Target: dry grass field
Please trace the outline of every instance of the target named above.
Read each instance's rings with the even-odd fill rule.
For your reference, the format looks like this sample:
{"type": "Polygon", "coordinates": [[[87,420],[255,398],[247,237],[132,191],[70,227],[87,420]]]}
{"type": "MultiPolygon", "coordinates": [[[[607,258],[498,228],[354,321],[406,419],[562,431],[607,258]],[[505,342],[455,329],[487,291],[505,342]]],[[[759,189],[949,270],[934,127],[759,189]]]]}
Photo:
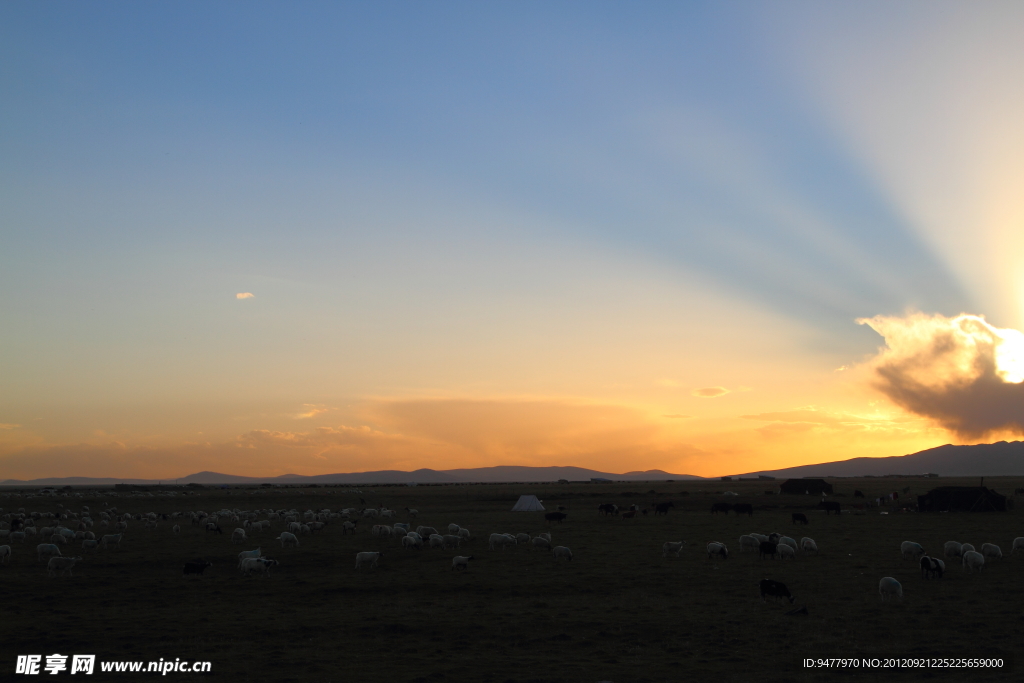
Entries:
{"type": "MultiPolygon", "coordinates": [[[[471,530],[475,537],[466,550],[403,551],[394,540],[371,537],[369,523],[361,521],[356,535],[343,535],[337,523],[285,550],[276,542],[282,523],[239,547],[225,535],[208,534],[184,520],[178,537],[165,521],[154,531],[132,522],[120,549],[85,556],[72,577],[50,578],[35,554],[36,539],[14,544],[12,561],[1,567],[0,645],[5,679],[32,680],[13,673],[16,654],[96,654],[100,660],[211,660],[213,678],[231,681],[515,682],[780,681],[931,679],[1021,680],[1016,660],[1024,634],[1024,552],[1010,558],[1011,540],[1024,534],[1020,509],[1001,513],[879,514],[878,509],[832,517],[814,509],[816,496],[766,496],[770,481],[650,483],[359,487],[202,489],[190,496],[10,497],[11,489],[0,492],[4,510],[109,509],[136,513],[231,509],[338,509],[381,504],[400,511],[398,518],[444,529],[452,521],[471,530]],[[799,665],[802,657],[979,657],[1001,655],[1012,668],[999,671],[808,671],[799,665]],[[996,542],[1007,555],[973,576],[952,565],[942,580],[923,580],[915,562],[901,560],[899,545],[911,539],[940,557],[943,541],[996,542]],[[777,531],[797,538],[806,535],[816,539],[821,553],[780,562],[738,552],[739,535],[777,531]],[[489,552],[486,537],[492,532],[544,532],[573,550],[573,561],[554,561],[549,553],[528,547],[489,552]],[[667,517],[610,518],[597,514],[600,502],[649,505],[670,500],[676,505],[667,517]],[[242,577],[236,569],[238,551],[258,547],[281,563],[270,578],[242,577]],[[571,510],[565,523],[547,525],[542,514],[509,512],[520,493],[535,493],[549,509],[562,504],[571,510]],[[763,577],[785,582],[808,614],[788,617],[789,603],[761,601],[757,584],[763,577]],[[906,591],[903,602],[880,602],[877,586],[883,576],[897,577],[906,591]],[[708,514],[713,501],[753,503],[754,517],[708,514]],[[196,556],[215,562],[201,579],[182,578],[183,561],[196,556]],[[354,570],[354,554],[377,549],[385,554],[376,570],[354,570]],[[704,546],[715,539],[729,545],[730,558],[708,560],[704,546]],[[670,539],[687,542],[680,558],[662,558],[661,545],[670,539]],[[449,569],[455,553],[476,557],[466,573],[449,569]],[[791,525],[790,512],[804,510],[811,520],[807,529],[791,525]],[[420,510],[419,520],[406,519],[406,506],[420,510]]],[[[857,488],[871,497],[909,486],[916,495],[938,485],[978,483],[946,479],[831,479],[845,508],[857,488]]],[[[989,478],[985,484],[1009,495],[1024,479],[989,478]]],[[[158,674],[107,674],[109,680],[149,680],[158,674]]],[[[168,673],[169,679],[198,680],[197,674],[168,673]]]]}

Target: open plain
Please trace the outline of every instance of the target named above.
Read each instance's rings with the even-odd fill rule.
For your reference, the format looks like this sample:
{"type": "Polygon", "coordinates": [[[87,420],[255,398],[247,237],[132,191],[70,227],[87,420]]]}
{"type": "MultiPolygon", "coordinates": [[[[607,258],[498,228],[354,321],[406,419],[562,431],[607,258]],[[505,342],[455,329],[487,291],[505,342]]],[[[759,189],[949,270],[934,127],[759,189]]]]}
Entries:
{"type": "MultiPolygon", "coordinates": [[[[1024,633],[1024,552],[1011,556],[1011,542],[1024,533],[1019,505],[1005,513],[915,513],[874,506],[829,517],[815,507],[820,496],[767,495],[780,481],[682,482],[265,488],[140,488],[136,491],[78,490],[66,496],[30,496],[30,490],[0,490],[3,512],[49,512],[111,509],[134,514],[231,510],[319,510],[384,506],[397,511],[396,520],[446,529],[451,522],[469,529],[474,539],[460,550],[404,550],[396,540],[371,536],[373,520],[360,518],[356,534],[344,534],[337,520],[288,549],[275,540],[285,526],[279,520],[241,545],[230,542],[234,524],[220,523],[225,534],[208,533],[184,516],[146,529],[141,521],[130,521],[120,549],[83,554],[80,541],[63,546],[63,555],[83,555],[70,576],[51,578],[34,551],[39,539],[12,542],[13,555],[0,569],[3,591],[0,637],[5,678],[25,680],[13,673],[16,654],[96,654],[99,660],[209,660],[211,674],[168,673],[169,678],[262,681],[492,682],[750,680],[1014,679],[1024,633]],[[994,657],[1006,660],[1002,670],[807,670],[800,661],[820,657],[994,657]],[[944,541],[997,543],[1005,555],[972,575],[950,561],[943,579],[923,579],[916,561],[901,559],[900,542],[916,541],[940,558],[944,541]],[[739,550],[740,534],[774,532],[816,540],[819,554],[799,552],[793,560],[768,560],[739,550]],[[553,544],[571,548],[571,563],[530,545],[491,551],[486,540],[492,532],[551,533],[553,544]],[[280,563],[269,577],[244,577],[236,569],[238,552],[257,548],[280,563]],[[565,523],[546,523],[542,513],[510,513],[519,494],[537,494],[549,511],[563,505],[569,513],[565,523]],[[761,601],[758,584],[765,577],[787,584],[796,601],[761,601]],[[628,519],[598,514],[601,503],[638,504],[651,513],[628,519]],[[884,576],[896,577],[905,589],[903,601],[880,601],[877,582],[884,576]],[[752,503],[754,515],[710,514],[712,502],[752,503]],[[184,561],[195,557],[214,562],[200,578],[182,576],[184,561]],[[353,569],[359,551],[383,551],[377,568],[353,569]],[[730,557],[709,559],[704,548],[709,541],[724,542],[730,557]],[[685,541],[679,558],[661,556],[665,541],[685,541]],[[475,557],[465,572],[450,569],[456,554],[475,557]],[[653,505],[673,501],[667,516],[654,516],[653,505]],[[809,526],[791,524],[792,512],[805,512],[809,526]],[[419,509],[419,518],[409,519],[406,508],[419,509]],[[785,614],[803,606],[807,614],[785,614]]],[[[855,488],[872,498],[910,487],[909,499],[939,485],[976,485],[978,480],[892,478],[830,479],[843,510],[851,510],[855,488]]],[[[1010,497],[1024,478],[989,478],[984,484],[1010,497]]],[[[143,680],[157,675],[97,674],[93,680],[143,680]]]]}

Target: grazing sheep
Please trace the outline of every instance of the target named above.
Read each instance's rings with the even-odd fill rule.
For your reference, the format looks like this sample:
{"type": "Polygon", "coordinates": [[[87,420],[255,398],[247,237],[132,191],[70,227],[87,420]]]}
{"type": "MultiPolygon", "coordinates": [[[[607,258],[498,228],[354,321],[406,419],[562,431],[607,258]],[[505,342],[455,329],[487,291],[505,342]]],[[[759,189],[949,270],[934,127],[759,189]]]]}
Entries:
{"type": "Polygon", "coordinates": [[[786,545],[790,547],[795,551],[797,550],[798,546],[797,542],[793,538],[783,536],[779,539],[778,543],[781,545],[786,545]]]}
{"type": "Polygon", "coordinates": [[[191,560],[185,562],[183,569],[183,576],[193,575],[200,576],[204,573],[205,568],[214,566],[212,562],[201,560],[191,560]]]}
{"type": "Polygon", "coordinates": [[[769,537],[765,535],[757,533],[750,533],[748,535],[758,540],[758,542],[765,542],[769,541],[769,537]]]}
{"type": "Polygon", "coordinates": [[[539,533],[537,536],[545,539],[549,542],[551,542],[551,535],[548,531],[543,533],[539,533]]]}
{"type": "Polygon", "coordinates": [[[84,551],[96,552],[98,548],[98,542],[93,539],[84,539],[82,542],[82,547],[84,551]]]}
{"type": "Polygon", "coordinates": [[[295,547],[299,547],[299,541],[297,537],[293,534],[288,532],[281,532],[281,535],[275,539],[281,541],[281,547],[283,548],[289,545],[291,545],[295,547]]]}
{"type": "Polygon", "coordinates": [[[531,544],[537,547],[546,549],[550,550],[552,546],[549,540],[541,536],[538,536],[531,539],[531,544]]]}
{"type": "Polygon", "coordinates": [[[709,559],[716,555],[720,556],[724,559],[728,559],[728,550],[725,544],[720,542],[712,542],[707,544],[707,554],[709,559]]]}
{"type": "Polygon", "coordinates": [[[814,540],[808,537],[803,537],[800,541],[800,549],[806,552],[813,552],[817,553],[818,549],[814,540]]]}
{"type": "Polygon", "coordinates": [[[961,543],[954,541],[949,541],[944,544],[944,556],[948,558],[961,557],[963,552],[961,543]]]}
{"type": "Polygon", "coordinates": [[[969,543],[965,543],[963,544],[962,545],[962,552],[964,553],[974,551],[976,551],[975,547],[971,544],[969,543]]]}
{"type": "Polygon", "coordinates": [[[884,601],[887,596],[898,596],[902,601],[903,597],[903,591],[902,586],[895,578],[889,577],[883,577],[879,583],[879,592],[881,600],[884,601]]]}
{"type": "Polygon", "coordinates": [[[360,552],[356,554],[356,562],[355,569],[358,570],[362,565],[367,564],[372,568],[376,568],[378,559],[383,556],[383,553],[377,552],[360,552]]]}
{"type": "Polygon", "coordinates": [[[985,563],[985,559],[983,555],[975,551],[968,551],[963,554],[962,564],[965,571],[972,572],[975,568],[979,572],[982,570],[985,563]]]}
{"type": "Polygon", "coordinates": [[[424,538],[429,538],[431,535],[438,534],[438,532],[435,528],[431,527],[423,526],[417,526],[416,532],[424,538]]]}
{"type": "Polygon", "coordinates": [[[681,550],[684,546],[684,541],[677,542],[665,542],[662,547],[662,551],[663,557],[667,557],[670,553],[675,557],[679,558],[681,550]]]}
{"type": "Polygon", "coordinates": [[[417,517],[419,513],[417,509],[411,509],[407,507],[405,509],[407,513],[410,517],[415,518],[417,517]]]}
{"type": "Polygon", "coordinates": [[[271,573],[271,568],[279,564],[278,560],[260,557],[255,558],[246,558],[240,561],[239,568],[243,575],[249,576],[256,573],[261,573],[268,578],[271,573]]]}
{"type": "Polygon", "coordinates": [[[176,534],[180,533],[181,528],[180,525],[175,524],[172,528],[172,533],[176,534]]]}
{"type": "Polygon", "coordinates": [[[459,548],[462,539],[456,535],[447,534],[443,536],[444,544],[445,549],[450,546],[455,548],[459,548]]]}
{"type": "Polygon", "coordinates": [[[0,563],[7,564],[12,554],[11,546],[7,545],[2,545],[4,546],[0,546],[0,563]]]}
{"type": "Polygon", "coordinates": [[[467,570],[470,559],[471,560],[475,558],[472,556],[455,556],[453,559],[451,570],[460,569],[467,570]]]}
{"type": "Polygon", "coordinates": [[[791,546],[787,544],[782,544],[780,543],[777,547],[778,552],[781,560],[786,558],[795,559],[796,554],[796,550],[791,546]]]}
{"type": "Polygon", "coordinates": [[[448,525],[448,530],[450,534],[458,534],[459,531],[461,527],[457,524],[453,523],[448,525]]]}
{"type": "Polygon", "coordinates": [[[529,543],[531,539],[529,534],[524,533],[520,533],[515,536],[517,544],[524,544],[529,543]]]}
{"type": "Polygon", "coordinates": [[[557,546],[552,549],[552,553],[553,557],[556,561],[560,558],[563,557],[570,561],[572,560],[573,556],[571,551],[568,547],[562,546],[557,546]]]}
{"type": "Polygon", "coordinates": [[[507,545],[515,546],[516,544],[515,538],[505,534],[492,533],[489,538],[489,544],[490,550],[494,550],[498,545],[504,550],[507,545]]]}
{"type": "Polygon", "coordinates": [[[358,520],[353,521],[345,521],[342,525],[342,534],[344,535],[350,532],[354,534],[356,531],[358,520]]]}
{"type": "Polygon", "coordinates": [[[51,544],[66,544],[66,537],[60,534],[52,534],[49,539],[51,544]]]}
{"type": "Polygon", "coordinates": [[[903,559],[919,559],[920,557],[925,555],[925,550],[920,544],[909,541],[904,541],[901,545],[901,552],[903,559]]]}
{"type": "Polygon", "coordinates": [[[124,534],[108,534],[103,536],[100,543],[102,548],[106,549],[111,545],[118,548],[124,534]]]}
{"type": "Polygon", "coordinates": [[[243,551],[238,554],[239,563],[239,567],[241,567],[242,561],[246,559],[250,559],[257,558],[261,557],[261,547],[255,550],[249,551],[243,551]]]}
{"type": "Polygon", "coordinates": [[[73,576],[72,569],[76,562],[81,560],[81,557],[51,557],[48,562],[47,567],[49,576],[54,577],[58,571],[61,576],[66,572],[69,576],[73,576]]]}
{"type": "Polygon", "coordinates": [[[981,553],[985,558],[1002,559],[1003,555],[1000,547],[997,545],[989,543],[984,543],[981,548],[981,553]]]}
{"type": "Polygon", "coordinates": [[[785,585],[776,581],[765,579],[760,581],[760,591],[763,602],[766,602],[766,597],[771,596],[777,598],[781,598],[788,599],[791,605],[794,601],[794,597],[785,585]]]}
{"type": "Polygon", "coordinates": [[[422,548],[423,541],[417,534],[409,533],[401,538],[401,543],[404,548],[412,549],[414,548],[418,550],[422,548]]]}
{"type": "Polygon", "coordinates": [[[741,553],[749,550],[756,552],[759,548],[760,541],[752,535],[741,535],[739,538],[739,548],[741,553]]]}
{"type": "Polygon", "coordinates": [[[1017,537],[1012,541],[1011,555],[1018,549],[1024,549],[1024,537],[1017,537]]]}
{"type": "Polygon", "coordinates": [[[26,538],[26,533],[23,531],[17,531],[11,533],[9,537],[11,541],[19,541],[24,542],[26,538]]]}
{"type": "Polygon", "coordinates": [[[428,543],[430,548],[440,547],[443,548],[445,544],[443,536],[438,534],[431,534],[428,538],[428,543]]]}
{"type": "Polygon", "coordinates": [[[932,578],[937,575],[938,578],[942,578],[944,570],[944,564],[939,560],[924,555],[920,560],[920,566],[922,574],[922,578],[932,578]]]}
{"type": "Polygon", "coordinates": [[[53,544],[39,544],[37,547],[37,553],[38,561],[41,561],[44,557],[62,556],[58,546],[53,544]]]}
{"type": "Polygon", "coordinates": [[[231,543],[241,543],[246,540],[246,536],[244,528],[236,528],[232,533],[231,539],[231,543]]]}

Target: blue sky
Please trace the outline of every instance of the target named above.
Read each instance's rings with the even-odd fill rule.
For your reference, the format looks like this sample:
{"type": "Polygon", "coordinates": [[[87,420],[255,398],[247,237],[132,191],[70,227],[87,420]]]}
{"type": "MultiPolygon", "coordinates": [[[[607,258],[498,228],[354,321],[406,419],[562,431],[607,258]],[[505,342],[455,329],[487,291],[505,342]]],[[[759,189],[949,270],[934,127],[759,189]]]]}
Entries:
{"type": "MultiPolygon", "coordinates": [[[[0,6],[0,317],[0,357],[9,387],[0,422],[17,425],[14,449],[64,446],[120,431],[126,444],[158,438],[163,446],[200,430],[186,418],[153,418],[144,438],[126,406],[145,404],[149,415],[170,415],[170,405],[272,403],[213,429],[224,438],[279,420],[285,405],[339,405],[333,427],[371,421],[358,407],[368,401],[418,398],[584,400],[661,410],[642,383],[763,385],[777,366],[793,384],[775,388],[788,408],[829,403],[835,389],[816,395],[800,380],[870,358],[883,339],[854,319],[879,315],[979,313],[1003,328],[1021,325],[1024,280],[1002,237],[1022,227],[1012,188],[997,192],[979,178],[1018,177],[1012,154],[1022,143],[1008,128],[1001,148],[998,124],[1009,126],[1021,105],[1015,6],[985,3],[967,15],[954,3],[862,3],[855,7],[812,3],[302,3],[41,3],[0,6]],[[30,429],[29,422],[94,411],[116,428],[30,429]]],[[[682,448],[701,448],[697,435],[678,436],[682,448]]],[[[736,419],[736,408],[714,408],[714,417],[736,419]]]]}

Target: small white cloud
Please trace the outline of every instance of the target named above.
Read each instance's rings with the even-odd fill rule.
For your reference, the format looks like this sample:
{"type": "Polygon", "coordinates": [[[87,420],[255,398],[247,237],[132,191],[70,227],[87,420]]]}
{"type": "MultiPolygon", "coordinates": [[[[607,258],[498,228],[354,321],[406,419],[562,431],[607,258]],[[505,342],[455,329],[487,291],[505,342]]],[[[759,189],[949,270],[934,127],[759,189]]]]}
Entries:
{"type": "Polygon", "coordinates": [[[849,366],[843,365],[834,370],[834,372],[842,372],[847,370],[849,366]]]}
{"type": "Polygon", "coordinates": [[[240,299],[238,300],[245,299],[254,298],[254,294],[250,292],[244,292],[240,293],[236,293],[236,299],[240,299]]]}
{"type": "Polygon", "coordinates": [[[303,404],[303,407],[307,409],[306,412],[299,413],[293,416],[296,419],[308,419],[316,416],[329,410],[329,408],[323,405],[313,404],[303,404]]]}
{"type": "Polygon", "coordinates": [[[714,387],[708,387],[695,389],[691,392],[693,396],[699,397],[710,398],[718,397],[730,393],[730,390],[720,386],[716,386],[714,387]]]}

